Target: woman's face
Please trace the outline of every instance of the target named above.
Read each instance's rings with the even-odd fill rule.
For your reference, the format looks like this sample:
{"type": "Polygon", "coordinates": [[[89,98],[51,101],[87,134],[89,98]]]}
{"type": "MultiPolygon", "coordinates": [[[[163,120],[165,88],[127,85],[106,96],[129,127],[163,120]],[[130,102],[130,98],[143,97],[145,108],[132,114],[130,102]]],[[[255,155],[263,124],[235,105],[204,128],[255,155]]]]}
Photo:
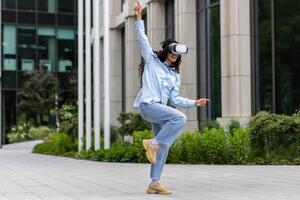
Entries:
{"type": "Polygon", "coordinates": [[[179,55],[174,54],[170,53],[168,53],[167,60],[168,63],[170,64],[176,62],[177,59],[179,55]]]}

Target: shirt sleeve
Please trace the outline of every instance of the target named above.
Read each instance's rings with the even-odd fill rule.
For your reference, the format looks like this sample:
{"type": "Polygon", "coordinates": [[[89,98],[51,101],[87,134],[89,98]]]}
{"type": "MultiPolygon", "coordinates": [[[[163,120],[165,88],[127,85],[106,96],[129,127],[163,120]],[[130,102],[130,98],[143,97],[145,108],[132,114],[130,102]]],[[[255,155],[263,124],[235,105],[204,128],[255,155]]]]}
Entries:
{"type": "Polygon", "coordinates": [[[138,45],[141,53],[145,61],[145,62],[149,62],[149,61],[154,55],[154,53],[150,45],[148,38],[145,33],[144,28],[144,21],[142,20],[138,20],[140,21],[135,21],[135,29],[138,45]]]}
{"type": "Polygon", "coordinates": [[[188,98],[181,97],[180,94],[179,90],[180,84],[180,78],[176,83],[172,90],[171,89],[170,101],[173,106],[178,107],[188,108],[192,108],[196,107],[195,102],[195,100],[192,100],[188,98]]]}

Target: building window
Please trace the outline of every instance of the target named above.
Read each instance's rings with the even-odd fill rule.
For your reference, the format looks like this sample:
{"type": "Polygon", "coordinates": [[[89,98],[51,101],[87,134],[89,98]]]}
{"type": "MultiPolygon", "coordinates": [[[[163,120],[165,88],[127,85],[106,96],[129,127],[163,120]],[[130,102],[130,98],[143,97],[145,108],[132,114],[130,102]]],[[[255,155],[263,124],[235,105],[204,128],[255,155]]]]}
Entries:
{"type": "Polygon", "coordinates": [[[125,2],[125,0],[121,0],[121,12],[123,12],[123,5],[125,2]]]}
{"type": "Polygon", "coordinates": [[[283,1],[269,1],[255,0],[253,3],[254,28],[253,26],[254,42],[253,44],[254,48],[254,62],[255,66],[254,70],[255,94],[254,102],[255,112],[263,110],[270,111],[278,113],[291,114],[300,109],[300,70],[299,66],[300,60],[299,56],[300,52],[299,21],[300,15],[299,11],[300,5],[297,0],[283,1]]]}
{"type": "Polygon", "coordinates": [[[126,46],[125,29],[124,27],[121,31],[122,37],[122,70],[121,74],[122,82],[122,112],[126,112],[126,46]]]}
{"type": "Polygon", "coordinates": [[[15,9],[16,8],[16,4],[15,0],[2,0],[2,9],[15,9]]]}
{"type": "Polygon", "coordinates": [[[18,0],[17,5],[18,5],[18,9],[25,10],[29,10],[33,11],[36,10],[36,1],[34,0],[18,0]]]}
{"type": "Polygon", "coordinates": [[[3,44],[2,42],[3,48],[3,70],[16,70],[16,27],[12,25],[4,25],[3,28],[3,44]]]}
{"type": "Polygon", "coordinates": [[[218,1],[197,0],[196,6],[197,10],[197,61],[198,65],[197,74],[198,96],[204,96],[213,100],[208,105],[207,109],[198,110],[198,120],[215,119],[221,116],[221,68],[220,25],[220,6],[218,1]]]}
{"type": "MultiPolygon", "coordinates": [[[[4,133],[5,133],[9,132],[9,128],[16,122],[16,91],[2,91],[2,101],[3,119],[2,118],[3,122],[2,129],[4,133]]],[[[4,144],[8,142],[6,137],[5,139],[4,137],[4,144]]]]}
{"type": "Polygon", "coordinates": [[[18,57],[19,69],[22,70],[31,70],[35,69],[36,57],[36,29],[32,27],[19,27],[18,30],[18,57]]]}
{"type": "Polygon", "coordinates": [[[175,13],[174,0],[167,0],[165,4],[166,16],[166,35],[166,39],[175,39],[175,13]]]}
{"type": "Polygon", "coordinates": [[[53,71],[54,69],[56,49],[56,45],[55,30],[54,28],[38,28],[37,32],[38,38],[38,63],[39,69],[42,69],[48,71],[53,71]]]}
{"type": "Polygon", "coordinates": [[[74,0],[58,0],[58,12],[67,13],[74,13],[75,11],[75,7],[74,0]]]}
{"type": "Polygon", "coordinates": [[[72,29],[58,29],[57,32],[57,39],[58,59],[58,71],[61,72],[70,72],[74,69],[75,55],[74,56],[75,50],[75,31],[72,29]]]}
{"type": "Polygon", "coordinates": [[[52,13],[56,12],[56,0],[38,0],[38,10],[40,11],[52,13]]]}

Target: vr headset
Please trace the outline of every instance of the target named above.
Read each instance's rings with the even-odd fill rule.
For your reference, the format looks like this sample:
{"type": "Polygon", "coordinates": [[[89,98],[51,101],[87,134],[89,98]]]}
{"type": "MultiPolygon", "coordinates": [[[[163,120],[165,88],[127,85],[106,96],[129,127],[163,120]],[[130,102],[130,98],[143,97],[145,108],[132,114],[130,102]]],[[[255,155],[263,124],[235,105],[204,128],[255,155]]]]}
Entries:
{"type": "Polygon", "coordinates": [[[173,43],[171,44],[167,47],[167,51],[170,53],[175,54],[187,54],[188,52],[188,47],[186,45],[177,43],[173,43]]]}

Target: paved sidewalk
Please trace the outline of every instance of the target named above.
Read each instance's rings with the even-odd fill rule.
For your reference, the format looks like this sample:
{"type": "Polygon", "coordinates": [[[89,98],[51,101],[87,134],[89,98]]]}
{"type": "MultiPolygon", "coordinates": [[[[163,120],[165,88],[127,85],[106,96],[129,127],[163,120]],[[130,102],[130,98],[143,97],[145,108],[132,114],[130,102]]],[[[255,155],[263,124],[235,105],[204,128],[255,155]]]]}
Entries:
{"type": "Polygon", "coordinates": [[[104,163],[33,154],[23,149],[16,149],[11,148],[0,150],[0,200],[42,200],[115,200],[148,200],[152,199],[163,200],[251,200],[300,200],[300,167],[296,166],[232,166],[198,165],[167,165],[164,172],[163,181],[173,192],[171,196],[151,195],[145,194],[145,190],[148,183],[149,164],[134,164],[104,163]]]}

